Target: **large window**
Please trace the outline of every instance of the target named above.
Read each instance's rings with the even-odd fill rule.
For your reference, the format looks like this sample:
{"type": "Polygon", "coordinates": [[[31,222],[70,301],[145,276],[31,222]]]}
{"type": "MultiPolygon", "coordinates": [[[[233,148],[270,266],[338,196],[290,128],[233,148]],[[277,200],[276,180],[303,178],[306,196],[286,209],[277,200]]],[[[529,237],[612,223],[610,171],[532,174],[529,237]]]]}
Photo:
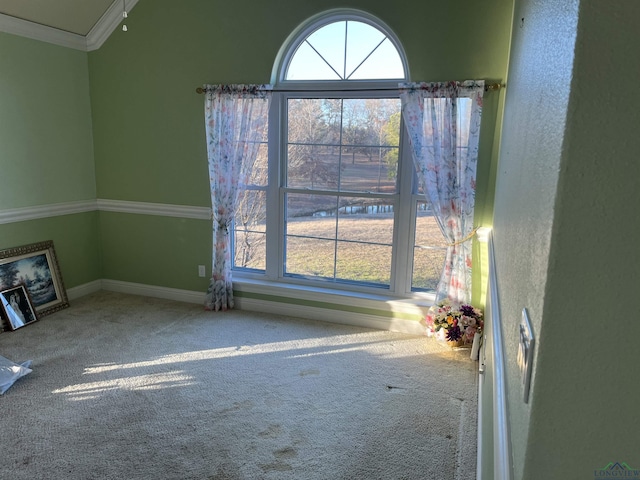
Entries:
{"type": "Polygon", "coordinates": [[[387,27],[369,16],[348,14],[321,17],[302,28],[283,52],[278,64],[269,130],[251,180],[243,191],[234,229],[234,270],[270,280],[325,286],[331,285],[354,290],[383,289],[394,295],[405,295],[413,291],[435,290],[444,263],[445,241],[417,182],[408,148],[403,148],[404,139],[397,86],[399,81],[408,80],[408,70],[399,43],[387,27]]]}
{"type": "Polygon", "coordinates": [[[392,117],[399,117],[399,100],[391,98],[289,98],[286,102],[287,136],[285,184],[282,189],[285,201],[285,252],[284,275],[365,283],[389,286],[391,279],[394,227],[394,213],[397,209],[398,130],[394,129],[392,117]]]}

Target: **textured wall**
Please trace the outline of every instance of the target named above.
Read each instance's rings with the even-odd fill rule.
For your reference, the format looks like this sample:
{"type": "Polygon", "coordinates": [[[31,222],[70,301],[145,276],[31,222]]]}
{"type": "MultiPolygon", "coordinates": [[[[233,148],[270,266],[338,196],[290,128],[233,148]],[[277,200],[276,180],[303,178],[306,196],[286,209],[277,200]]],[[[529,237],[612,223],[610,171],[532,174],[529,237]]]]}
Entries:
{"type": "MultiPolygon", "coordinates": [[[[530,406],[523,403],[519,374],[516,367],[518,325],[523,307],[528,307],[535,332],[539,336],[545,312],[545,294],[547,290],[548,260],[552,248],[551,243],[558,177],[561,166],[565,124],[569,100],[579,1],[553,0],[523,0],[516,2],[502,137],[501,153],[498,168],[494,216],[494,235],[501,314],[503,319],[510,417],[516,478],[522,478],[528,439],[530,406]]],[[[537,356],[541,356],[546,345],[539,345],[537,356]]],[[[535,377],[533,395],[537,394],[535,377]]]]}
{"type": "Polygon", "coordinates": [[[637,369],[637,340],[640,336],[640,316],[633,305],[640,289],[638,242],[640,231],[639,151],[640,97],[627,89],[640,77],[640,65],[634,59],[640,58],[639,3],[631,0],[598,1],[582,0],[580,10],[573,80],[568,112],[547,282],[535,400],[532,410],[525,478],[590,478],[594,470],[604,468],[609,462],[624,461],[634,468],[640,468],[640,416],[636,405],[640,390],[637,369]]]}
{"type": "Polygon", "coordinates": [[[602,1],[526,0],[517,2],[494,218],[498,275],[508,367],[509,407],[516,479],[567,478],[589,478],[610,462],[623,461],[637,468],[640,463],[638,450],[637,375],[629,365],[636,364],[635,344],[640,332],[637,313],[630,303],[640,287],[636,236],[640,233],[640,223],[635,212],[640,203],[637,185],[640,169],[637,159],[640,99],[628,90],[639,76],[640,38],[636,24],[640,14],[640,4],[629,0],[602,1]],[[522,307],[528,307],[538,341],[530,404],[523,404],[520,379],[515,365],[518,323],[522,307]]]}

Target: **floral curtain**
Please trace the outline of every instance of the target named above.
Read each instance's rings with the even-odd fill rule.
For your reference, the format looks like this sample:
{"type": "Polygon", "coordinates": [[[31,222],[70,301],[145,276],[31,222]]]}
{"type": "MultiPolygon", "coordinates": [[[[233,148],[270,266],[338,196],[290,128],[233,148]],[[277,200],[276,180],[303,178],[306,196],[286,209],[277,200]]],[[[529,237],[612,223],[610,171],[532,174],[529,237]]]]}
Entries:
{"type": "Polygon", "coordinates": [[[213,245],[212,276],[205,300],[205,308],[216,311],[229,309],[234,307],[231,268],[231,256],[230,231],[237,203],[239,189],[246,183],[256,159],[260,143],[263,139],[268,123],[268,114],[271,96],[271,85],[207,85],[205,89],[205,121],[213,220],[213,245]]]}
{"type": "Polygon", "coordinates": [[[471,290],[472,240],[475,230],[473,225],[478,147],[484,85],[483,81],[472,82],[422,83],[401,83],[400,88],[403,120],[409,134],[411,150],[417,172],[425,191],[425,195],[433,210],[439,225],[448,243],[444,268],[436,292],[436,301],[446,298],[458,302],[467,303],[471,301],[471,290]]]}

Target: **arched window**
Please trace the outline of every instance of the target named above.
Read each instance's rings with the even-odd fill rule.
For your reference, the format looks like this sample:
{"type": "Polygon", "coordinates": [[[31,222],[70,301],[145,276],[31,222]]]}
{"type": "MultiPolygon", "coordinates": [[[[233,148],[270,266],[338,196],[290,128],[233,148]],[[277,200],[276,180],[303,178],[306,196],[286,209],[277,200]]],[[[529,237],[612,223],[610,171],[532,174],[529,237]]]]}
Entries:
{"type": "Polygon", "coordinates": [[[380,28],[362,20],[344,20],[335,20],[318,26],[298,43],[286,66],[283,80],[354,80],[377,79],[406,79],[405,66],[395,42],[380,28]]]}
{"type": "Polygon", "coordinates": [[[404,153],[398,82],[409,80],[409,71],[405,55],[398,39],[383,22],[363,12],[342,9],[323,13],[304,23],[289,36],[275,61],[272,77],[274,87],[268,144],[268,168],[263,168],[246,191],[247,206],[237,214],[243,221],[236,221],[234,267],[239,273],[263,275],[266,279],[302,285],[326,286],[355,291],[387,291],[394,296],[405,295],[417,290],[434,290],[444,262],[443,238],[435,221],[430,215],[416,181],[409,148],[404,153]],[[428,242],[433,248],[423,249],[428,242]]]}

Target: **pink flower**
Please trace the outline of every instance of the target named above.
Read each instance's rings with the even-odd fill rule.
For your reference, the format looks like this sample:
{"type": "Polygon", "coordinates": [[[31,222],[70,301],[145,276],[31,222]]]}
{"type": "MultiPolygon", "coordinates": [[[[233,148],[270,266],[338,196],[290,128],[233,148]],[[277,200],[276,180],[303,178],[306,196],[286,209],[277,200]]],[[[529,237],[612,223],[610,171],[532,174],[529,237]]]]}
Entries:
{"type": "Polygon", "coordinates": [[[467,328],[465,331],[465,336],[466,336],[468,340],[473,340],[473,338],[477,330],[475,327],[467,327],[467,328]]]}

